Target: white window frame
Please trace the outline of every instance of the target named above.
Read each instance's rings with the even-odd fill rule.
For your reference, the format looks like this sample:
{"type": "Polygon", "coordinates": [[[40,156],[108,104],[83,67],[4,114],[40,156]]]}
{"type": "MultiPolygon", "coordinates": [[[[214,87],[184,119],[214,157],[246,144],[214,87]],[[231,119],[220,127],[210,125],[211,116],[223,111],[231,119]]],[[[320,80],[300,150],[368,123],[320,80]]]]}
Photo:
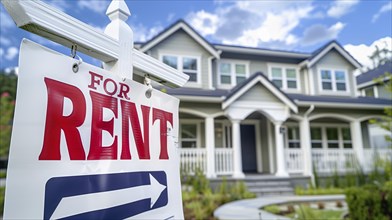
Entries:
{"type": "Polygon", "coordinates": [[[317,73],[318,71],[318,79],[319,83],[318,84],[319,88],[319,92],[322,94],[341,95],[346,95],[350,94],[350,85],[349,81],[348,72],[346,69],[342,68],[321,67],[319,67],[317,73]],[[331,79],[330,81],[332,85],[332,89],[330,90],[323,89],[322,83],[323,83],[322,75],[322,71],[330,71],[331,73],[331,79]],[[337,83],[342,83],[336,80],[336,72],[339,71],[340,71],[344,73],[345,81],[345,90],[337,90],[337,83]]]}
{"type": "Polygon", "coordinates": [[[295,125],[294,123],[287,123],[284,127],[286,131],[285,139],[286,143],[286,148],[289,149],[302,149],[300,135],[301,137],[300,131],[301,133],[299,125],[295,125]],[[289,129],[291,129],[292,128],[297,128],[298,130],[298,138],[300,139],[294,139],[290,140],[289,137],[289,129]],[[290,148],[289,145],[291,143],[297,143],[299,144],[299,148],[290,148]]]}
{"type": "Polygon", "coordinates": [[[159,58],[163,63],[163,57],[166,56],[170,56],[177,57],[177,70],[184,72],[183,65],[183,59],[185,58],[189,58],[196,59],[197,63],[197,67],[196,74],[197,79],[196,82],[190,81],[187,82],[185,86],[194,87],[201,87],[201,55],[190,54],[186,54],[171,52],[159,52],[159,58]]]}
{"type": "MultiPolygon", "coordinates": [[[[342,124],[334,124],[316,123],[312,123],[309,128],[321,128],[322,140],[321,139],[322,147],[323,148],[311,148],[314,149],[329,149],[333,150],[350,149],[354,150],[354,147],[352,141],[352,136],[350,140],[343,140],[343,134],[342,129],[344,128],[348,128],[349,130],[351,132],[351,128],[350,125],[342,124]],[[338,132],[338,140],[336,141],[332,141],[328,140],[326,129],[328,128],[337,128],[338,132]],[[337,142],[339,147],[337,148],[328,148],[328,143],[335,143],[337,142]],[[346,144],[350,143],[352,147],[353,148],[344,148],[344,147],[345,142],[346,144]]],[[[313,142],[312,138],[311,140],[311,144],[313,142]]],[[[351,133],[350,132],[350,136],[351,136],[351,133]]]]}
{"type": "Polygon", "coordinates": [[[271,82],[272,82],[273,78],[272,73],[272,69],[275,68],[280,68],[282,71],[282,79],[281,77],[282,83],[282,88],[279,88],[282,90],[291,93],[289,92],[297,93],[301,91],[301,87],[300,72],[298,66],[295,65],[283,64],[269,63],[268,66],[268,77],[271,82]],[[297,88],[288,88],[288,81],[289,81],[287,77],[287,69],[294,69],[296,74],[296,82],[297,88]]]}
{"type": "MultiPolygon", "coordinates": [[[[179,134],[180,146],[182,149],[182,141],[186,141],[189,139],[183,139],[182,136],[181,131],[182,133],[182,127],[184,124],[187,125],[196,125],[196,139],[195,137],[196,145],[196,149],[201,148],[201,128],[202,120],[185,119],[181,119],[180,122],[180,132],[179,134]]],[[[195,148],[191,148],[189,149],[193,149],[195,148]]],[[[186,149],[188,149],[187,147],[186,149]]]]}
{"type": "Polygon", "coordinates": [[[236,65],[244,65],[245,67],[245,81],[249,76],[249,62],[245,61],[235,60],[226,59],[222,59],[217,62],[217,81],[220,88],[230,88],[236,85],[237,85],[237,78],[236,80],[237,74],[235,70],[236,65]],[[229,84],[222,84],[221,79],[221,75],[220,66],[223,62],[224,63],[230,64],[230,75],[231,83],[229,84]]]}
{"type": "Polygon", "coordinates": [[[367,87],[362,89],[361,92],[362,92],[362,96],[366,97],[370,97],[368,96],[366,96],[366,94],[365,90],[369,89],[373,89],[374,97],[374,98],[378,98],[378,91],[377,86],[370,86],[372,87],[367,87]]]}

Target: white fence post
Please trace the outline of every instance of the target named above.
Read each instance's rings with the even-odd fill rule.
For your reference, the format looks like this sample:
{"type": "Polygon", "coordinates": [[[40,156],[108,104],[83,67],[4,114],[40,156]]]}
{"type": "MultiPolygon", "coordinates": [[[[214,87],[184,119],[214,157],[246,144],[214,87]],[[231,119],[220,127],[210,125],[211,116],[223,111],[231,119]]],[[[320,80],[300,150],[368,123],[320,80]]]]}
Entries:
{"type": "Polygon", "coordinates": [[[132,54],[134,42],[133,41],[133,32],[129,25],[125,22],[131,14],[124,0],[112,0],[105,14],[110,18],[111,22],[106,26],[104,33],[113,38],[118,40],[119,46],[118,56],[118,60],[104,63],[104,69],[108,70],[117,74],[124,79],[127,78],[132,80],[133,76],[133,63],[132,54]]]}

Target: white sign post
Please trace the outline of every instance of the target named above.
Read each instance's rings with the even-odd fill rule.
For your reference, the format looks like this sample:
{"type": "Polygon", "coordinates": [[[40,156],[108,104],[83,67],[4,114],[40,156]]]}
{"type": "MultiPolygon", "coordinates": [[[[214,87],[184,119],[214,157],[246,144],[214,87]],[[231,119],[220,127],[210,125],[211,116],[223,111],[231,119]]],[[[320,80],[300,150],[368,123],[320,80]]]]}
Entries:
{"type": "MultiPolygon", "coordinates": [[[[18,90],[8,167],[4,219],[123,219],[127,218],[144,219],[183,219],[181,192],[179,172],[179,156],[177,150],[179,100],[145,85],[132,81],[132,63],[136,74],[147,73],[171,86],[180,86],[187,81],[187,76],[151,58],[132,49],[133,41],[128,41],[126,36],[133,33],[130,29],[123,29],[128,12],[124,1],[113,1],[106,13],[113,18],[106,31],[112,33],[117,42],[108,37],[110,44],[118,45],[119,51],[89,50],[94,54],[108,58],[108,54],[119,59],[105,60],[105,66],[110,72],[58,53],[27,40],[23,40],[20,51],[18,90]]],[[[40,25],[40,10],[49,11],[58,27],[69,17],[61,12],[54,11],[39,1],[3,1],[6,8],[19,26],[40,25]]],[[[46,32],[35,31],[53,40],[64,41],[59,32],[52,32],[50,27],[46,27],[46,32]]],[[[93,48],[95,38],[91,38],[82,48],[93,48]]],[[[81,27],[80,23],[74,19],[75,26],[81,27]]],[[[76,40],[70,36],[66,42],[76,40]]],[[[79,32],[86,31],[86,27],[79,32]]]]}

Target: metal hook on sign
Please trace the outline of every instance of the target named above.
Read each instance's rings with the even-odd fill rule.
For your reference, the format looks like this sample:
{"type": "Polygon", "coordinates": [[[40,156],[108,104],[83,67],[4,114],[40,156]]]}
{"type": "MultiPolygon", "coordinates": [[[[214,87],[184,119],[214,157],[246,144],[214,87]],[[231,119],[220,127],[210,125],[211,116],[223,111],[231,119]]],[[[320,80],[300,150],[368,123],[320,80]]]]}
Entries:
{"type": "Polygon", "coordinates": [[[149,87],[145,93],[146,97],[149,98],[152,96],[152,89],[151,80],[148,74],[146,74],[144,80],[144,84],[149,87]]]}
{"type": "Polygon", "coordinates": [[[79,67],[83,62],[82,58],[79,56],[78,56],[76,52],[77,52],[77,45],[75,44],[74,43],[71,47],[71,57],[73,58],[77,57],[78,58],[78,62],[74,62],[72,65],[72,69],[74,73],[77,73],[79,69],[79,67]]]}
{"type": "Polygon", "coordinates": [[[75,58],[77,50],[77,44],[73,44],[71,47],[71,57],[74,58],[75,58]]]}

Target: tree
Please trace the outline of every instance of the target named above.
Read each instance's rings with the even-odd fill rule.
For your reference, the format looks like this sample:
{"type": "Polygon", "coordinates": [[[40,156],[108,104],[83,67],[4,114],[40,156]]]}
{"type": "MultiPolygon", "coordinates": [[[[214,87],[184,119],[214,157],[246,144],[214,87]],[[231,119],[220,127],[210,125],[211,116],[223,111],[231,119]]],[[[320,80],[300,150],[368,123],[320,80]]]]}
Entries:
{"type": "Polygon", "coordinates": [[[7,73],[4,71],[0,71],[0,158],[8,157],[8,153],[10,144],[13,117],[15,104],[16,94],[17,75],[13,72],[7,73]]]}

